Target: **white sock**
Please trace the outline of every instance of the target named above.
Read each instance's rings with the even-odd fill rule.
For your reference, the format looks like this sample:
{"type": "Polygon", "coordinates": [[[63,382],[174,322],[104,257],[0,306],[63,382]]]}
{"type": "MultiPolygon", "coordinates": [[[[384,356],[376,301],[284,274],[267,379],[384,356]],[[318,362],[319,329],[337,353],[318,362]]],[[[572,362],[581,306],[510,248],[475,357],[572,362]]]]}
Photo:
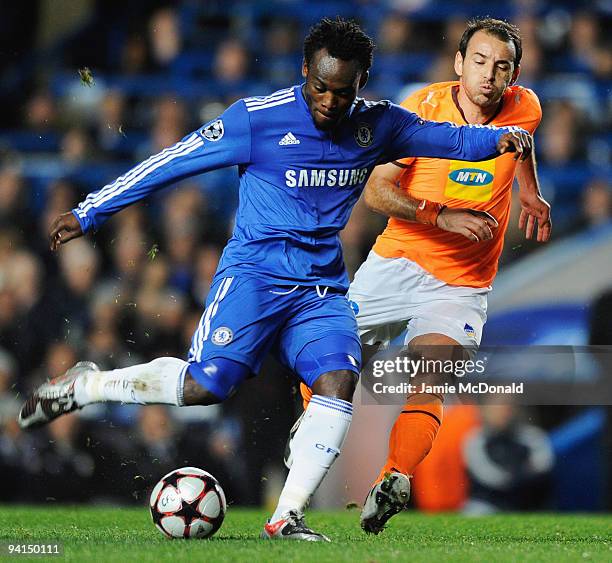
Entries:
{"type": "Polygon", "coordinates": [[[318,395],[313,395],[298,430],[293,438],[292,447],[293,461],[276,509],[270,520],[276,523],[288,510],[296,510],[302,512],[339,454],[349,428],[352,417],[352,403],[340,399],[318,395]]]}
{"type": "Polygon", "coordinates": [[[187,362],[173,357],[162,357],[147,363],[109,371],[90,372],[77,378],[75,384],[75,400],[80,407],[91,403],[102,402],[120,402],[124,403],[184,405],[183,394],[184,377],[188,366],[187,362]]]}

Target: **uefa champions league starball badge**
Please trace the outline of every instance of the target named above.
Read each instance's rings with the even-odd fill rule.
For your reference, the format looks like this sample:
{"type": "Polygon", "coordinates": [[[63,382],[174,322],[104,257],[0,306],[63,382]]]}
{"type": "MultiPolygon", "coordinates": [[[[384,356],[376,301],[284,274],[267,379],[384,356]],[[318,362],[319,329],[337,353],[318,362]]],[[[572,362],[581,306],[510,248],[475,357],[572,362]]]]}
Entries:
{"type": "Polygon", "coordinates": [[[219,119],[202,129],[201,133],[204,138],[209,141],[214,142],[219,141],[223,137],[224,133],[224,129],[223,120],[219,119]]]}

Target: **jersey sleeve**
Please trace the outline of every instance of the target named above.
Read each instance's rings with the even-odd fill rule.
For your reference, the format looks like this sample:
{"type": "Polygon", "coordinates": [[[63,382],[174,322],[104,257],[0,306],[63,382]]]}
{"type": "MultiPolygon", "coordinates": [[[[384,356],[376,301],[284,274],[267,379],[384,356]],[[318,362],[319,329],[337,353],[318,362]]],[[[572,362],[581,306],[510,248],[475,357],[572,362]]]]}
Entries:
{"type": "MultiPolygon", "coordinates": [[[[419,112],[418,109],[423,97],[422,94],[423,90],[422,89],[413,93],[404,100],[403,99],[402,103],[399,105],[407,110],[412,112],[423,117],[419,112]]],[[[398,161],[395,162],[403,167],[407,167],[411,165],[414,161],[416,157],[411,156],[396,160],[398,161]]]]}
{"type": "Polygon", "coordinates": [[[225,111],[221,116],[188,135],[174,145],[149,158],[101,189],[91,193],[72,211],[84,232],[97,229],[113,214],[160,189],[186,178],[212,170],[230,166],[249,164],[251,156],[251,135],[250,120],[243,101],[239,100],[225,111]]]}
{"type": "Polygon", "coordinates": [[[389,142],[386,155],[382,155],[387,162],[408,156],[452,159],[472,161],[486,160],[497,156],[497,144],[500,136],[517,128],[476,125],[457,126],[449,122],[438,122],[426,120],[411,112],[391,103],[388,112],[389,142]]]}

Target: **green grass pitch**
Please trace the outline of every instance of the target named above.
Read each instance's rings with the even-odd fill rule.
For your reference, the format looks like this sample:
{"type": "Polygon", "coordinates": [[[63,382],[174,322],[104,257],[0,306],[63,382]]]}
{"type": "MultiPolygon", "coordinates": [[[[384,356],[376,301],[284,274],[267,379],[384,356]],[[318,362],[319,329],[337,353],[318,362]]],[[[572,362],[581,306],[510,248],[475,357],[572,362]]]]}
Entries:
{"type": "MultiPolygon", "coordinates": [[[[605,515],[518,514],[473,518],[451,515],[430,516],[409,512],[395,517],[380,536],[366,536],[358,526],[359,510],[309,513],[308,522],[312,527],[325,533],[334,541],[330,544],[313,544],[285,541],[270,542],[257,539],[267,515],[262,511],[230,507],[223,526],[213,538],[208,540],[167,540],[154,528],[146,508],[31,507],[1,505],[0,510],[0,543],[62,542],[65,554],[51,559],[74,561],[195,561],[270,562],[302,561],[329,562],[446,561],[484,561],[497,563],[501,561],[612,561],[612,517],[605,515]]],[[[4,560],[26,560],[24,556],[0,557],[4,560]]],[[[27,559],[40,561],[41,557],[27,559]]]]}

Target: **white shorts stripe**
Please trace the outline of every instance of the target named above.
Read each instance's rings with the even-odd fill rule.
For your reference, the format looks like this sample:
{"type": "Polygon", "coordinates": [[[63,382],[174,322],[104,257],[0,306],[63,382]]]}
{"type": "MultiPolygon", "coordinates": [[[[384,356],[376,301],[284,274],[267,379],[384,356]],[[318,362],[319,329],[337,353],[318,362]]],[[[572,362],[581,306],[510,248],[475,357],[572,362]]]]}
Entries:
{"type": "MultiPolygon", "coordinates": [[[[210,322],[217,312],[219,304],[223,299],[227,293],[231,284],[233,280],[233,277],[225,279],[224,286],[218,299],[216,299],[211,308],[211,313],[204,326],[204,336],[202,340],[202,343],[207,340],[210,332],[210,322]]],[[[200,352],[201,355],[201,349],[200,352]]]]}
{"type": "Polygon", "coordinates": [[[197,358],[199,351],[201,341],[200,340],[204,324],[206,320],[210,314],[213,305],[218,298],[222,290],[223,285],[227,279],[224,277],[221,283],[218,288],[214,298],[210,305],[206,308],[201,318],[195,333],[193,337],[193,342],[189,354],[189,359],[190,361],[197,358]]]}

